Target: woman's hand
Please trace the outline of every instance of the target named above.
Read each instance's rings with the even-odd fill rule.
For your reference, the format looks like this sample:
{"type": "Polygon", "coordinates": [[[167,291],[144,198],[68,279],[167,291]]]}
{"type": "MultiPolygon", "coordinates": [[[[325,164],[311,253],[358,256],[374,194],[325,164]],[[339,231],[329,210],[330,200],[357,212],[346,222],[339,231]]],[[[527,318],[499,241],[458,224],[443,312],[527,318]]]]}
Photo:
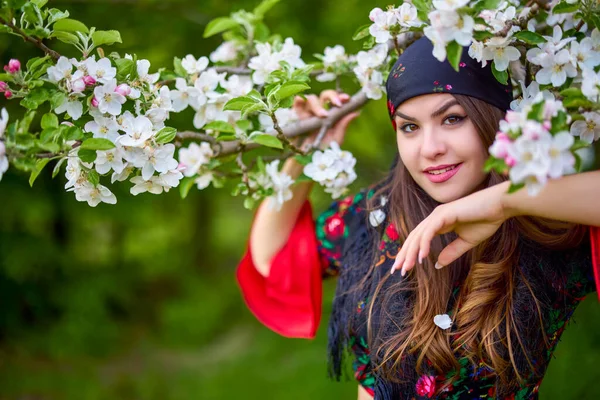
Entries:
{"type": "Polygon", "coordinates": [[[459,237],[441,251],[435,265],[438,269],[448,265],[465,253],[493,235],[509,216],[503,207],[503,195],[507,192],[507,183],[503,183],[482,190],[460,199],[439,206],[409,234],[395,260],[391,273],[400,268],[402,277],[415,266],[416,261],[420,263],[429,255],[431,242],[436,235],[442,234],[454,231],[459,237]]]}
{"type": "MultiPolygon", "coordinates": [[[[339,93],[334,90],[324,90],[319,96],[311,95],[306,96],[306,100],[299,96],[295,98],[293,108],[301,120],[316,116],[326,118],[329,114],[324,105],[328,103],[335,107],[340,107],[350,100],[350,95],[343,93],[339,93]]],[[[353,112],[343,117],[332,127],[326,132],[319,145],[320,150],[328,147],[331,142],[334,141],[341,145],[344,139],[347,128],[350,122],[361,114],[358,112],[353,112]]],[[[318,135],[318,130],[308,135],[302,144],[304,150],[308,149],[308,146],[313,144],[318,135]]]]}

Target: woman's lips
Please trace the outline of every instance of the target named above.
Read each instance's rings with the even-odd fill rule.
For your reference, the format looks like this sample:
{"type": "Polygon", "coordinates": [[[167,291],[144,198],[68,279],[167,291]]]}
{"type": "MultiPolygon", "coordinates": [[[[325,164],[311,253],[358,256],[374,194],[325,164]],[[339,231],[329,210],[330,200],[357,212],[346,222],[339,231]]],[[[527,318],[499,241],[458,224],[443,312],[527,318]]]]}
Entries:
{"type": "Polygon", "coordinates": [[[444,169],[446,168],[440,168],[436,170],[429,169],[429,170],[423,172],[430,181],[434,183],[441,183],[446,181],[453,177],[458,171],[462,165],[461,163],[446,167],[447,171],[439,173],[433,173],[444,169]]]}

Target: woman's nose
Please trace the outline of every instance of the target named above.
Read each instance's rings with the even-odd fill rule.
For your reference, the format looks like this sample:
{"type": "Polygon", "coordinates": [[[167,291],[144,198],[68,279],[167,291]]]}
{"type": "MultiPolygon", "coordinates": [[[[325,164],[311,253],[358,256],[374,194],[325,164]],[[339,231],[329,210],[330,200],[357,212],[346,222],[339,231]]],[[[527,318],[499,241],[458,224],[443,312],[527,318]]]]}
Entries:
{"type": "Polygon", "coordinates": [[[447,151],[447,147],[441,132],[435,129],[424,129],[423,140],[421,148],[421,152],[423,157],[430,159],[434,159],[443,154],[447,151]]]}

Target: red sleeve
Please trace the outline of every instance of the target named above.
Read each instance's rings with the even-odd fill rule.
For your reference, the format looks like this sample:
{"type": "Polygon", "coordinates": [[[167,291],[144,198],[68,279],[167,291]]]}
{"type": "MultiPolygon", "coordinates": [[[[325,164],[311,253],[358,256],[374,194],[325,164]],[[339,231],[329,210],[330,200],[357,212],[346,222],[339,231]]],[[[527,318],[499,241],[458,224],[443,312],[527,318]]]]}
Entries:
{"type": "Polygon", "coordinates": [[[600,301],[600,227],[590,227],[590,237],[592,253],[592,263],[594,272],[594,276],[596,284],[596,290],[600,301]]]}
{"type": "Polygon", "coordinates": [[[280,335],[297,338],[314,338],[321,318],[322,280],[320,257],[317,249],[318,245],[310,202],[307,200],[302,207],[297,221],[286,244],[272,259],[270,275],[266,278],[259,274],[252,262],[249,243],[237,270],[237,280],[247,306],[260,322],[280,335]]]}

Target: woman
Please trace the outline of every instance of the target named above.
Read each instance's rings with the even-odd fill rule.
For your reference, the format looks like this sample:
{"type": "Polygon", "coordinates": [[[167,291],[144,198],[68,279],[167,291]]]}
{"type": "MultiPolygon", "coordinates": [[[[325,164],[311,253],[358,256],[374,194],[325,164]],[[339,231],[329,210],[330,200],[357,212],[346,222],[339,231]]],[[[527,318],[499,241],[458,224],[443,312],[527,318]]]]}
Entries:
{"type": "MultiPolygon", "coordinates": [[[[321,276],[339,274],[329,331],[329,347],[332,375],[340,377],[343,351],[349,347],[355,352],[354,368],[361,399],[412,399],[535,398],[558,338],[580,300],[593,289],[591,247],[597,250],[600,237],[595,233],[590,241],[587,225],[600,226],[600,211],[591,202],[600,192],[600,172],[585,173],[550,182],[537,198],[531,198],[523,191],[508,195],[506,177],[482,171],[500,121],[512,98],[510,89],[498,83],[489,68],[482,68],[464,52],[458,72],[432,58],[432,44],[424,37],[413,44],[400,56],[387,80],[388,107],[396,133],[399,154],[387,177],[370,188],[335,203],[313,222],[310,204],[306,199],[311,185],[301,183],[279,213],[259,207],[252,227],[248,250],[238,269],[238,280],[248,306],[265,325],[288,337],[313,337],[320,318],[321,276]]],[[[320,116],[325,112],[312,97],[307,103],[296,104],[320,116]]],[[[351,114],[328,137],[340,142],[351,114]]],[[[283,169],[296,178],[302,167],[289,160],[283,169]]],[[[335,104],[348,98],[327,94],[321,97],[335,104]]]]}

